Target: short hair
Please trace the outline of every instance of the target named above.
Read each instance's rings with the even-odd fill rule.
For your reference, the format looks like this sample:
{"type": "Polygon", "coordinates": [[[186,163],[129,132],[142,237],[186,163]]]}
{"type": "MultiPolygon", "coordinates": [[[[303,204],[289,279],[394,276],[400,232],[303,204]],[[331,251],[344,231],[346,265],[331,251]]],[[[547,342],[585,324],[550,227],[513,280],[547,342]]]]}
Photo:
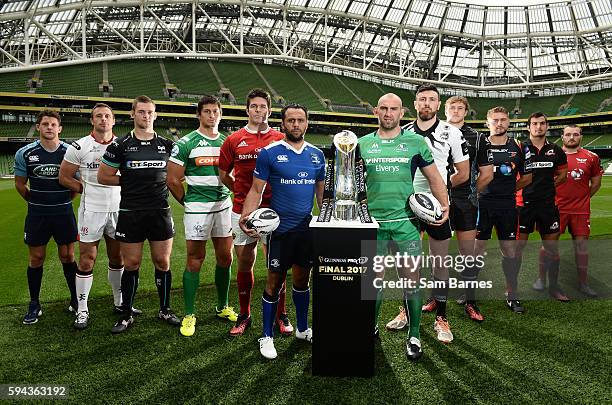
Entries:
{"type": "Polygon", "coordinates": [[[415,96],[422,92],[429,91],[434,91],[438,96],[439,99],[440,95],[440,94],[436,86],[432,84],[428,83],[427,83],[417,87],[416,91],[415,96]]]}
{"type": "Polygon", "coordinates": [[[564,127],[564,131],[563,132],[568,128],[574,128],[578,130],[581,135],[582,135],[582,128],[575,124],[569,124],[564,127]]]}
{"type": "Polygon", "coordinates": [[[114,113],[112,109],[108,104],[104,103],[96,103],[93,107],[91,113],[91,115],[92,119],[94,115],[94,111],[99,108],[108,108],[111,112],[114,117],[114,113]]]}
{"type": "Polygon", "coordinates": [[[308,108],[303,105],[295,103],[292,103],[282,108],[281,113],[281,121],[284,121],[286,114],[287,110],[292,109],[301,109],[305,113],[307,120],[309,116],[308,108]]]}
{"type": "Polygon", "coordinates": [[[205,95],[203,96],[202,96],[198,103],[197,108],[197,115],[200,115],[204,105],[212,104],[216,104],[219,108],[221,111],[221,105],[220,100],[216,97],[212,95],[205,95]]]}
{"type": "Polygon", "coordinates": [[[487,118],[488,118],[494,113],[502,113],[508,116],[509,116],[508,110],[505,107],[501,106],[497,106],[492,108],[487,111],[487,118]]]}
{"type": "Polygon", "coordinates": [[[135,111],[137,104],[138,103],[150,103],[154,105],[155,105],[154,101],[149,97],[145,95],[140,95],[135,98],[132,103],[132,111],[135,111]]]}
{"type": "Polygon", "coordinates": [[[529,116],[527,120],[528,127],[531,123],[532,118],[539,118],[544,117],[546,123],[548,123],[548,121],[547,116],[542,112],[538,111],[529,115],[529,116]]]}
{"type": "Polygon", "coordinates": [[[51,117],[57,119],[59,125],[61,126],[61,117],[59,113],[57,111],[49,109],[45,109],[39,112],[36,122],[36,124],[40,124],[44,116],[45,117],[51,117]]]}
{"type": "Polygon", "coordinates": [[[449,98],[445,101],[445,106],[448,106],[455,103],[462,103],[465,107],[467,112],[468,111],[470,110],[470,106],[468,101],[466,97],[462,96],[453,96],[449,98]]]}
{"type": "Polygon", "coordinates": [[[272,107],[271,106],[271,97],[269,93],[265,90],[260,88],[257,88],[253,89],[247,94],[246,99],[246,105],[248,109],[251,100],[258,97],[264,98],[266,100],[268,108],[272,107]]]}

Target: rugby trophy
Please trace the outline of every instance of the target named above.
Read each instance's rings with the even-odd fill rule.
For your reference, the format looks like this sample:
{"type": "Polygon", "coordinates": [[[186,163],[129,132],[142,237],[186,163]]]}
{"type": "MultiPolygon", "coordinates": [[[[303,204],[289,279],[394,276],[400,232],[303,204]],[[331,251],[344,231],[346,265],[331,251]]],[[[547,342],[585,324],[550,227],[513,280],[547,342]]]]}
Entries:
{"type": "Polygon", "coordinates": [[[331,376],[372,376],[374,372],[374,328],[375,308],[372,264],[375,251],[367,251],[375,245],[376,236],[378,225],[368,212],[364,162],[360,155],[357,137],[352,131],[342,131],[334,136],[331,148],[327,154],[325,185],[322,203],[318,217],[313,218],[310,224],[314,240],[313,277],[313,327],[317,337],[313,339],[312,358],[312,375],[331,376]],[[337,328],[337,313],[343,313],[343,324],[352,326],[348,328],[337,328]]]}

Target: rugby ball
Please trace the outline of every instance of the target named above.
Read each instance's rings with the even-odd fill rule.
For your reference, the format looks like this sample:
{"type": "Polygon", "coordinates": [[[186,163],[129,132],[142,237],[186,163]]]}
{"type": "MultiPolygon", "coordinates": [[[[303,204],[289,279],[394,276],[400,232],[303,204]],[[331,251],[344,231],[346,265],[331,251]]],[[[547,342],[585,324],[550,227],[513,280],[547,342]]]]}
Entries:
{"type": "Polygon", "coordinates": [[[443,214],[441,205],[437,199],[430,193],[424,192],[417,192],[409,196],[409,205],[414,214],[421,220],[427,223],[433,223],[443,218],[443,214]]]}
{"type": "Polygon", "coordinates": [[[276,230],[280,223],[280,219],[277,213],[273,210],[269,208],[259,208],[251,213],[247,218],[245,224],[248,229],[253,229],[257,232],[259,236],[266,236],[276,230]]]}

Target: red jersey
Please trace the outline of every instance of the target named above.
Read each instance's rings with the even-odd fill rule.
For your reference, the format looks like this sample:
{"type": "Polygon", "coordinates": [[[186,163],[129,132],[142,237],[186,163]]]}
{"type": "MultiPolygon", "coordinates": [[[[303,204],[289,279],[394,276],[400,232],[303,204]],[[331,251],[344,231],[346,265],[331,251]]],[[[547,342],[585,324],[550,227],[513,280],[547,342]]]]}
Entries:
{"type": "Polygon", "coordinates": [[[603,175],[603,170],[598,155],[580,147],[575,153],[566,153],[568,165],[567,181],[557,186],[556,201],[559,211],[563,213],[582,214],[590,214],[590,178],[603,175]]]}
{"type": "MultiPolygon", "coordinates": [[[[233,191],[234,195],[233,206],[233,212],[240,214],[242,211],[243,205],[247,195],[251,187],[253,179],[253,172],[255,168],[258,155],[262,148],[285,137],[283,133],[270,128],[263,132],[256,132],[249,130],[245,125],[245,127],[231,134],[224,142],[220,150],[219,164],[219,168],[229,173],[233,170],[235,179],[233,191]]],[[[268,183],[263,191],[261,206],[268,208],[271,196],[271,189],[268,183]]]]}

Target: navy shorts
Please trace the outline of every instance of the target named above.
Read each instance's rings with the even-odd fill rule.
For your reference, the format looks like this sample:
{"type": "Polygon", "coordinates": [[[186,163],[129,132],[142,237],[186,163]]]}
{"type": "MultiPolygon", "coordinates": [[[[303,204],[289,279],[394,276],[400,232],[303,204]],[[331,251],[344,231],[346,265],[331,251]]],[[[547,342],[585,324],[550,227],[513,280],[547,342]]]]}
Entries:
{"type": "Polygon", "coordinates": [[[71,211],[69,214],[60,215],[38,216],[27,215],[25,220],[24,231],[24,242],[29,246],[42,246],[47,245],[52,236],[57,245],[65,245],[76,242],[78,238],[78,232],[77,223],[74,215],[71,211]]]}
{"type": "Polygon", "coordinates": [[[516,240],[518,220],[518,216],[516,208],[501,208],[483,207],[481,204],[478,209],[477,228],[477,234],[476,239],[481,240],[487,240],[491,239],[493,227],[496,228],[498,240],[516,240]]]}
{"type": "Polygon", "coordinates": [[[560,215],[557,206],[552,203],[537,203],[535,204],[525,205],[519,209],[519,233],[529,234],[533,232],[535,225],[537,225],[537,229],[541,235],[558,233],[560,230],[560,215]]]}
{"type": "Polygon", "coordinates": [[[280,233],[274,232],[267,237],[268,254],[266,264],[268,269],[273,272],[286,271],[295,265],[310,269],[313,265],[313,253],[314,255],[312,235],[310,229],[300,231],[280,233]]]}
{"type": "Polygon", "coordinates": [[[467,198],[458,198],[456,199],[452,198],[450,204],[450,215],[449,220],[452,229],[458,231],[471,231],[476,229],[476,226],[478,211],[477,207],[473,205],[471,201],[467,198]]]}
{"type": "Polygon", "coordinates": [[[152,210],[124,211],[119,212],[117,225],[115,235],[115,239],[126,243],[140,243],[146,240],[153,241],[164,241],[170,239],[174,236],[174,224],[170,209],[154,209],[152,210]]]}

